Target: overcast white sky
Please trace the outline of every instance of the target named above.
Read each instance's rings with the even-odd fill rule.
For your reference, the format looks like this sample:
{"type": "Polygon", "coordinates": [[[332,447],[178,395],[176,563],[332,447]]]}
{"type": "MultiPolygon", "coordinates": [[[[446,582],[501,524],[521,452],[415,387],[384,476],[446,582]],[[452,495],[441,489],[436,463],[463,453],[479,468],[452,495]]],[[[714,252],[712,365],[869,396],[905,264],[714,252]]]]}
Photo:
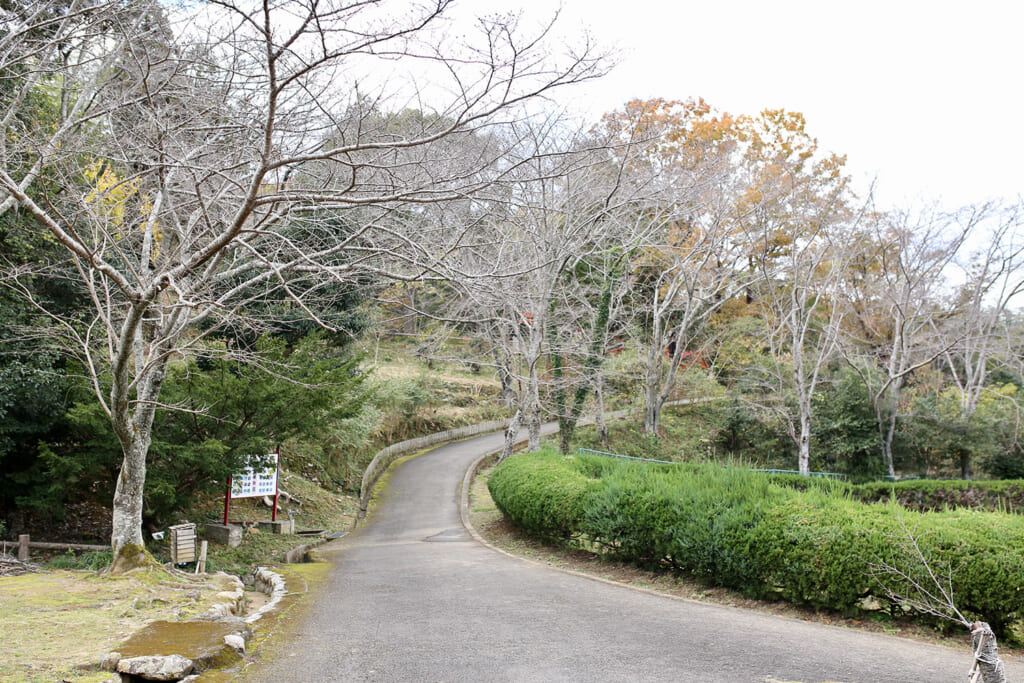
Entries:
{"type": "MultiPolygon", "coordinates": [[[[607,78],[576,93],[575,103],[599,115],[635,97],[677,99],[700,96],[718,108],[736,114],[753,114],[767,107],[804,112],[809,130],[824,148],[848,155],[848,169],[863,184],[877,175],[880,204],[888,205],[916,199],[953,205],[1024,194],[1024,2],[1013,0],[934,1],[900,0],[879,1],[715,0],[563,0],[561,25],[569,33],[588,26],[595,39],[621,49],[621,63],[607,78]]],[[[559,5],[551,0],[466,0],[462,7],[476,12],[522,10],[528,15],[550,15],[559,5]]]]}

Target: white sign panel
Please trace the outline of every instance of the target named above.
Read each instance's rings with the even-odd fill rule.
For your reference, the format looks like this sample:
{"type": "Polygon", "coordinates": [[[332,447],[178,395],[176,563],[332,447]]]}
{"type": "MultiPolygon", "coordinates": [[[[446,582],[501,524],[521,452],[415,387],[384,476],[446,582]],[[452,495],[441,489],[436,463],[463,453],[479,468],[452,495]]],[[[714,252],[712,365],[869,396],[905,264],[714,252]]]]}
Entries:
{"type": "MultiPolygon", "coordinates": [[[[276,453],[272,453],[262,459],[268,464],[263,468],[257,470],[249,465],[243,473],[232,476],[232,486],[230,496],[236,498],[267,496],[273,496],[277,491],[277,482],[278,470],[276,453]]],[[[250,460],[255,460],[258,456],[250,456],[250,460]]]]}

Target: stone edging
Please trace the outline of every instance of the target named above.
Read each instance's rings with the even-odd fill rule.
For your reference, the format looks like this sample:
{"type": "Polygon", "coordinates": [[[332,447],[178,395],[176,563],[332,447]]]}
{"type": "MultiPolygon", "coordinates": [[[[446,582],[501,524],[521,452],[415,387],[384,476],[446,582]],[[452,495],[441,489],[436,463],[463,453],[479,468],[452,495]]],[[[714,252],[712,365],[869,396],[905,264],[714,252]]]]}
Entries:
{"type": "MultiPolygon", "coordinates": [[[[265,609],[280,600],[284,593],[284,579],[268,571],[269,576],[263,576],[264,586],[262,592],[267,592],[266,587],[271,586],[274,593],[279,585],[281,593],[277,598],[247,620],[238,615],[244,610],[244,583],[234,575],[219,573],[205,576],[208,582],[227,582],[215,597],[218,601],[205,612],[183,624],[208,621],[222,622],[230,626],[223,638],[223,648],[237,657],[244,657],[247,644],[253,633],[250,624],[261,616],[265,609]]],[[[99,668],[112,674],[111,682],[133,680],[194,681],[200,676],[195,672],[205,670],[210,662],[221,655],[212,649],[208,654],[209,660],[197,661],[178,654],[156,654],[123,658],[118,651],[110,651],[99,661],[99,668]]]]}
{"type": "MultiPolygon", "coordinates": [[[[702,606],[706,606],[708,603],[650,589],[549,564],[511,553],[492,544],[483,538],[469,520],[469,494],[473,480],[489,458],[496,456],[500,451],[485,452],[473,462],[467,470],[461,485],[460,508],[460,515],[463,526],[475,541],[495,552],[528,564],[608,585],[621,587],[646,594],[702,606]]],[[[690,403],[716,399],[683,400],[671,403],[675,405],[683,405],[690,403]]],[[[615,411],[622,416],[630,411],[615,411]]],[[[720,606],[729,609],[736,609],[731,607],[720,606]]]]}
{"type": "Polygon", "coordinates": [[[244,595],[245,587],[242,581],[237,577],[231,574],[223,574],[230,582],[232,586],[226,588],[217,594],[217,598],[222,600],[211,607],[204,615],[215,617],[238,616],[244,609],[244,595]]]}
{"type": "Polygon", "coordinates": [[[297,546],[285,554],[284,561],[285,564],[295,564],[308,561],[307,556],[310,551],[336,538],[340,538],[340,536],[328,536],[327,532],[323,532],[318,539],[310,543],[297,546]]]}
{"type": "MultiPolygon", "coordinates": [[[[360,516],[366,513],[374,486],[380,477],[396,459],[402,455],[446,442],[458,440],[483,434],[508,429],[509,419],[476,424],[440,432],[393,444],[378,451],[364,472],[360,488],[360,516]]],[[[633,409],[629,408],[605,413],[605,419],[618,419],[629,414],[633,409]]],[[[578,420],[578,426],[593,424],[594,419],[591,417],[578,420]]],[[[517,442],[526,440],[526,436],[517,436],[517,442]]],[[[687,403],[691,401],[685,400],[666,404],[687,403]]]]}
{"type": "Polygon", "coordinates": [[[377,452],[365,471],[360,485],[360,515],[365,514],[374,488],[379,478],[398,457],[427,447],[495,431],[507,429],[509,420],[500,420],[472,425],[436,433],[392,444],[377,452]]]}
{"type": "Polygon", "coordinates": [[[253,574],[254,580],[254,589],[266,595],[271,599],[258,610],[245,618],[245,622],[251,625],[276,606],[287,593],[286,584],[283,576],[264,567],[257,567],[253,574]]]}

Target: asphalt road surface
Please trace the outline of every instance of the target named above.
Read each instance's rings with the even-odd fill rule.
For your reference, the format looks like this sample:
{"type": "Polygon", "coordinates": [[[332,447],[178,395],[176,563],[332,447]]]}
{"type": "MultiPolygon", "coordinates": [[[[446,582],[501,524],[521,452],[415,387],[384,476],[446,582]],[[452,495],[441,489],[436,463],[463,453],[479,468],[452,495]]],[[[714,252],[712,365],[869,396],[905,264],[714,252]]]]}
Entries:
{"type": "MultiPolygon", "coordinates": [[[[490,435],[447,445],[398,465],[367,524],[342,539],[322,546],[319,553],[334,563],[329,580],[317,591],[314,604],[288,641],[266,643],[271,655],[246,671],[245,679],[265,682],[320,681],[680,681],[736,683],[793,681],[963,683],[972,664],[969,645],[954,649],[724,607],[669,599],[564,573],[503,555],[474,541],[461,524],[459,490],[467,468],[480,454],[500,447],[501,435],[490,435]]],[[[1006,662],[1010,681],[1024,681],[1024,663],[1006,662]]]]}

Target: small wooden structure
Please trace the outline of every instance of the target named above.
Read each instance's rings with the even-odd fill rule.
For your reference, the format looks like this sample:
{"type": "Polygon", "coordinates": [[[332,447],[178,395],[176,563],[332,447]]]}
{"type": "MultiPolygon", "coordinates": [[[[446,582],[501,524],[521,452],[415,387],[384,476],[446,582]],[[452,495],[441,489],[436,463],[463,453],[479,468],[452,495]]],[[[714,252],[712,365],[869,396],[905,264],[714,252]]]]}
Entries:
{"type": "Polygon", "coordinates": [[[172,564],[182,564],[197,561],[196,549],[197,539],[196,525],[192,523],[169,526],[170,538],[170,555],[172,564]]]}

